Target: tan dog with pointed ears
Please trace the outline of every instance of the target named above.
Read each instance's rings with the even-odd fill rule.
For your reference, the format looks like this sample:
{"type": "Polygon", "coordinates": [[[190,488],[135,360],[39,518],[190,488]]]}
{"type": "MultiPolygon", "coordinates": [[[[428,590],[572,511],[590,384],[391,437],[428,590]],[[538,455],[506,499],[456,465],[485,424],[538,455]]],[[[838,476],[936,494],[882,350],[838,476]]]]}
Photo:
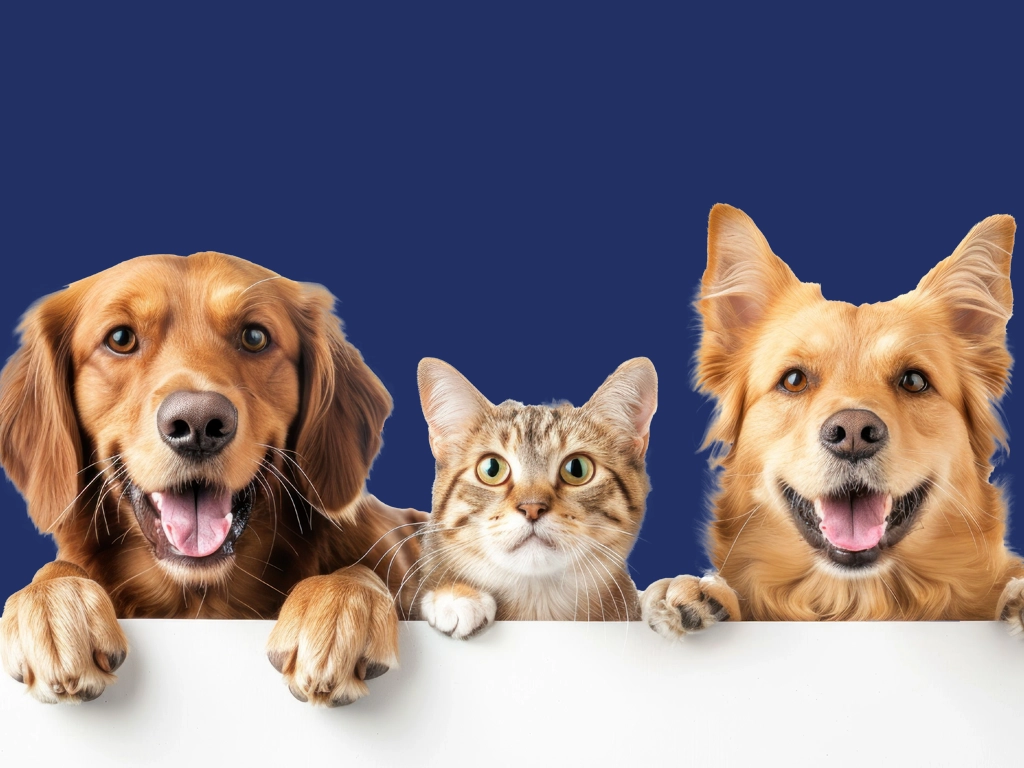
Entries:
{"type": "Polygon", "coordinates": [[[707,533],[707,548],[718,575],[661,580],[646,591],[643,616],[662,634],[677,637],[725,618],[763,620],[990,620],[1000,617],[1020,631],[1024,601],[1024,564],[1004,543],[1007,509],[999,489],[989,482],[992,454],[1007,438],[994,408],[1006,390],[1011,362],[1004,331],[1012,309],[1010,264],[1015,225],[1011,216],[993,216],[976,225],[952,254],[929,272],[914,290],[889,302],[857,306],[823,299],[819,285],[800,282],[775,254],[750,218],[735,208],[716,204],[709,219],[708,263],[697,304],[705,329],[698,355],[697,386],[719,405],[705,442],[722,446],[720,483],[707,533]],[[729,596],[726,581],[740,601],[721,611],[729,596]]]}

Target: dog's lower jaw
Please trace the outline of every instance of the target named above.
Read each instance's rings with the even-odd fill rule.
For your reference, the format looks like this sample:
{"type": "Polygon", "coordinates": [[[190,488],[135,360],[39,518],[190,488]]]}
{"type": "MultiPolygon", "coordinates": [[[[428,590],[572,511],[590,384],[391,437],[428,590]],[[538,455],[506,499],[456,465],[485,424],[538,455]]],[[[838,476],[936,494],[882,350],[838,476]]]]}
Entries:
{"type": "Polygon", "coordinates": [[[821,528],[821,518],[812,501],[802,496],[784,481],[779,480],[779,489],[791,513],[794,523],[806,542],[821,554],[833,573],[837,570],[852,575],[874,571],[885,551],[895,546],[910,530],[918,512],[927,497],[931,484],[927,479],[911,492],[892,499],[891,507],[885,519],[885,531],[875,546],[859,551],[851,551],[838,547],[828,540],[821,528]]]}

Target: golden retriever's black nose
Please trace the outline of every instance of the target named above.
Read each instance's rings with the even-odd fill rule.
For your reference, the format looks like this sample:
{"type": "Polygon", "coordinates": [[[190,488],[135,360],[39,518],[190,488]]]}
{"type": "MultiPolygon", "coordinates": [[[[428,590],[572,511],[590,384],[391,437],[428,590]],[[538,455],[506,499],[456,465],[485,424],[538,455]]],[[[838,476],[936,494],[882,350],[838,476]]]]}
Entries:
{"type": "Polygon", "coordinates": [[[851,461],[856,461],[871,457],[883,447],[888,438],[888,430],[886,425],[874,412],[863,409],[847,409],[835,413],[825,421],[820,430],[820,439],[823,445],[837,457],[851,461]]]}
{"type": "Polygon", "coordinates": [[[157,424],[162,440],[179,454],[193,456],[215,454],[230,442],[235,434],[237,423],[237,411],[233,404],[223,395],[213,392],[176,391],[166,397],[157,411],[157,424]]]}

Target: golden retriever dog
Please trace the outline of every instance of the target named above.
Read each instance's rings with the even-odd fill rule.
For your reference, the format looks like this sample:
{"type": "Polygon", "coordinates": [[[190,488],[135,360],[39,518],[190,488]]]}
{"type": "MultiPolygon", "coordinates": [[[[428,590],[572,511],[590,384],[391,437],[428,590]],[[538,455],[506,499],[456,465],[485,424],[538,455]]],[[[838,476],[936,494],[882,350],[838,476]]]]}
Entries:
{"type": "Polygon", "coordinates": [[[722,620],[1006,620],[1019,632],[1024,604],[1024,566],[1004,543],[1007,509],[999,489],[989,482],[992,454],[1007,438],[995,409],[1007,386],[1011,361],[1004,332],[1012,309],[1010,266],[1015,226],[1011,216],[992,216],[974,227],[953,253],[930,271],[912,292],[885,303],[858,306],[824,299],[818,284],[801,283],[773,251],[750,218],[735,208],[717,204],[710,214],[707,267],[697,302],[704,330],[697,358],[696,386],[718,402],[705,444],[723,448],[714,461],[721,471],[706,543],[715,571],[703,578],[683,576],[654,583],[643,596],[644,617],[660,633],[675,638],[722,620]]]}
{"type": "Polygon", "coordinates": [[[57,541],[58,556],[6,602],[0,628],[3,668],[41,701],[77,703],[99,697],[129,650],[116,617],[278,619],[268,641],[268,655],[295,697],[319,705],[345,705],[367,693],[366,681],[397,664],[397,606],[408,609],[408,596],[395,598],[418,550],[400,543],[426,515],[386,506],[365,492],[365,479],[381,444],[382,426],[391,409],[391,397],[343,334],[330,295],[322,286],[294,282],[242,259],[208,251],[190,256],[141,256],[75,283],[30,307],[20,326],[21,344],[0,375],[0,462],[25,498],[34,524],[57,541]]]}

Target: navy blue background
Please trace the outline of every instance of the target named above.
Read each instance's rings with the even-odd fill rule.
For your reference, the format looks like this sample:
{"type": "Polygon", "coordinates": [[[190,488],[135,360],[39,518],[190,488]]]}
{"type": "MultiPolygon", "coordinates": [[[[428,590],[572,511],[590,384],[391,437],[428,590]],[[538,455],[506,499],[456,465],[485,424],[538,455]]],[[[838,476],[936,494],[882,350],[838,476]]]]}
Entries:
{"type": "MultiPolygon", "coordinates": [[[[618,364],[639,354],[651,357],[660,375],[660,403],[653,424],[648,465],[654,488],[633,562],[637,584],[706,567],[698,536],[711,479],[698,449],[712,408],[689,388],[698,327],[691,302],[705,264],[707,211],[719,200],[746,209],[801,279],[822,283],[826,297],[860,303],[888,299],[908,290],[981,219],[995,212],[1023,216],[1019,11],[988,9],[918,13],[878,7],[743,10],[735,4],[563,5],[420,4],[347,11],[170,5],[72,9],[24,3],[0,11],[0,355],[12,354],[17,318],[36,298],[136,254],[220,250],[255,261],[292,278],[323,283],[337,296],[348,334],[396,400],[369,488],[389,503],[428,508],[434,470],[415,382],[416,363],[428,354],[455,364],[491,400],[583,402],[618,364]]],[[[0,597],[19,589],[53,553],[52,543],[35,532],[12,485],[1,483],[0,597]]],[[[1012,487],[1017,458],[1003,460],[996,474],[1012,487]]],[[[1004,403],[1011,434],[1016,432],[1014,399],[1004,403]]],[[[1021,321],[1010,321],[1011,348],[1021,321]]]]}

